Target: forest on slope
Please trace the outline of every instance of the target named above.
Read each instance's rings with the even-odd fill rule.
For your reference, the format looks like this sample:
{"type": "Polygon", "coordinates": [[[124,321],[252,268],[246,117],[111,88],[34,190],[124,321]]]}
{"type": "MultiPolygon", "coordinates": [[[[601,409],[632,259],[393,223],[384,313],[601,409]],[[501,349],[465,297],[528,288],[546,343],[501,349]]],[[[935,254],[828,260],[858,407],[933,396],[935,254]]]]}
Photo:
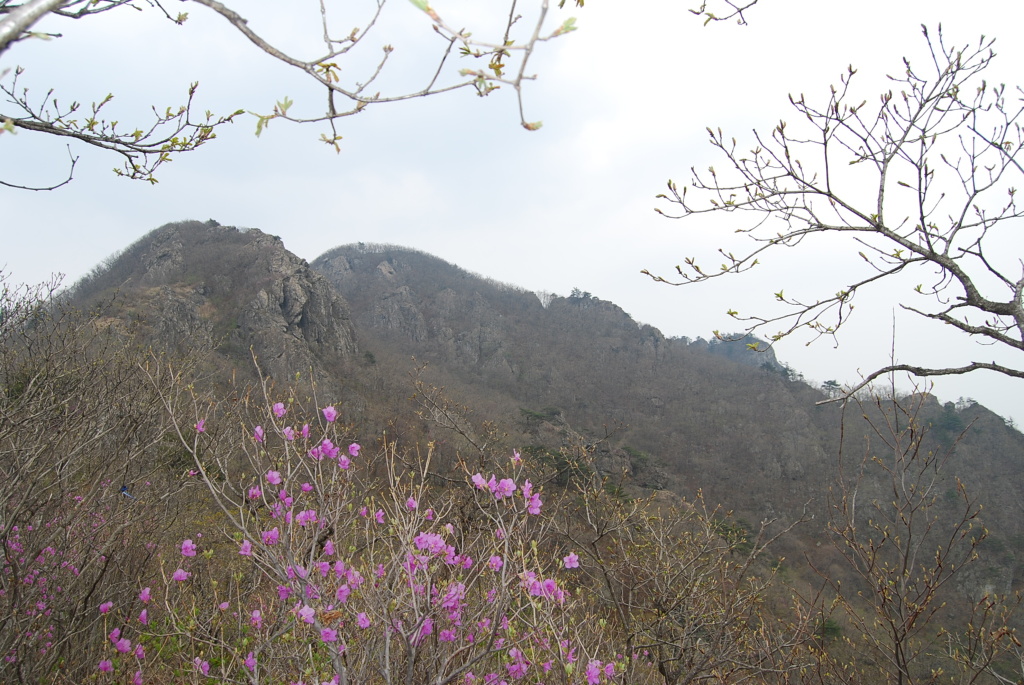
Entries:
{"type": "MultiPolygon", "coordinates": [[[[43,556],[9,554],[3,577],[8,619],[3,632],[11,679],[73,678],[103,662],[126,677],[130,666],[102,657],[121,644],[92,605],[167,577],[205,526],[204,567],[192,569],[191,607],[211,601],[198,579],[227,583],[211,556],[228,554],[223,571],[242,572],[231,547],[252,535],[264,572],[235,577],[236,602],[277,585],[308,596],[311,587],[268,530],[284,514],[262,494],[246,505],[245,490],[285,477],[295,430],[283,416],[302,410],[329,443],[316,446],[320,457],[349,441],[377,455],[357,476],[309,470],[311,492],[326,494],[316,510],[326,532],[348,541],[351,564],[375,570],[380,562],[359,510],[375,506],[405,526],[433,526],[414,502],[427,497],[458,524],[460,545],[487,547],[475,532],[502,504],[481,501],[467,478],[499,468],[516,449],[516,484],[527,474],[549,504],[535,525],[522,489],[521,564],[530,564],[530,538],[555,557],[576,555],[589,582],[565,578],[576,590],[571,608],[545,604],[548,617],[601,616],[602,631],[573,637],[612,668],[596,677],[618,682],[682,682],[716,673],[724,680],[758,677],[886,682],[891,673],[926,673],[940,665],[962,673],[1005,674],[1013,640],[989,628],[1024,574],[1020,503],[1024,438],[980,405],[941,404],[928,394],[838,406],[769,358],[753,363],[724,344],[669,339],[610,303],[584,293],[545,297],[471,274],[429,255],[392,246],[358,245],[336,248],[308,265],[270,235],[208,223],[184,222],[156,229],[58,298],[8,296],[3,329],[2,465],[23,496],[7,501],[3,532],[7,551],[56,547],[23,531],[54,527],[69,497],[99,524],[93,544],[60,552],[84,555],[82,582],[61,596],[65,635],[56,647],[39,647],[41,615],[25,602],[61,602],[15,591],[43,556]],[[875,604],[873,583],[901,544],[898,527],[905,524],[920,554],[897,575],[905,586],[889,605],[875,604]],[[896,665],[884,658],[886,626],[899,624],[898,643],[918,651],[896,665]],[[702,568],[687,584],[659,586],[667,567],[702,568]],[[954,639],[988,649],[982,657],[949,649],[954,639]],[[872,606],[897,606],[899,615],[872,619],[872,606]],[[81,664],[68,661],[77,640],[89,645],[81,664]],[[44,468],[38,455],[54,452],[69,455],[44,468]],[[344,420],[318,417],[325,406],[337,407],[344,420]],[[53,417],[35,432],[25,430],[47,412],[53,417]],[[700,622],[680,619],[683,607],[702,616],[700,622]],[[862,510],[845,509],[856,491],[862,510]],[[772,647],[754,644],[763,631],[772,647]],[[892,528],[872,528],[889,515],[892,528]]],[[[203,673],[202,663],[234,678],[255,677],[245,655],[282,666],[296,651],[274,640],[304,622],[282,595],[270,631],[237,617],[230,631],[211,613],[168,612],[162,637],[144,637],[168,656],[161,673],[203,673]],[[201,644],[217,645],[217,662],[203,654],[201,644]]],[[[328,540],[302,525],[286,543],[312,566],[328,540]]],[[[351,628],[358,614],[394,621],[393,607],[367,596],[364,611],[316,628],[335,632],[351,628]]],[[[326,637],[308,667],[317,673],[353,668],[326,637]]],[[[518,663],[494,644],[445,672],[462,679],[475,662],[518,663]]],[[[499,587],[511,617],[544,593],[515,596],[513,576],[499,587]]],[[[425,683],[430,668],[407,633],[404,662],[425,683]]],[[[440,576],[437,587],[470,586],[484,576],[440,576]]],[[[410,540],[392,526],[385,535],[400,558],[410,540]]],[[[415,592],[404,612],[442,622],[417,604],[415,592]]],[[[182,598],[173,579],[163,599],[169,605],[182,598]]],[[[562,668],[565,682],[584,675],[562,668]]]]}

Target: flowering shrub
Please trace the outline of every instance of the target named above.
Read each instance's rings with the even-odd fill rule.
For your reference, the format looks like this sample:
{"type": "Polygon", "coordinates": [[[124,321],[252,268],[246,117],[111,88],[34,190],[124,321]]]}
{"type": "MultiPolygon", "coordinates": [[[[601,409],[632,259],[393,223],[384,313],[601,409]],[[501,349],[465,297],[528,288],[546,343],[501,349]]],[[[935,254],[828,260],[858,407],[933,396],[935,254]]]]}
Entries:
{"type": "Polygon", "coordinates": [[[433,445],[418,462],[387,441],[370,451],[354,440],[336,408],[328,405],[313,419],[292,419],[300,412],[292,402],[269,402],[258,424],[235,436],[235,446],[244,456],[222,454],[210,436],[216,432],[216,418],[201,415],[180,437],[195,460],[194,478],[207,485],[221,511],[221,529],[178,540],[165,559],[162,587],[136,589],[132,598],[102,598],[102,620],[116,627],[94,672],[120,680],[143,680],[182,675],[199,682],[206,679],[306,683],[487,683],[540,682],[589,683],[620,682],[625,657],[605,651],[589,601],[567,587],[579,564],[578,555],[539,544],[551,537],[543,492],[530,481],[518,452],[498,462],[495,473],[465,473],[463,487],[428,485],[433,445]]]}

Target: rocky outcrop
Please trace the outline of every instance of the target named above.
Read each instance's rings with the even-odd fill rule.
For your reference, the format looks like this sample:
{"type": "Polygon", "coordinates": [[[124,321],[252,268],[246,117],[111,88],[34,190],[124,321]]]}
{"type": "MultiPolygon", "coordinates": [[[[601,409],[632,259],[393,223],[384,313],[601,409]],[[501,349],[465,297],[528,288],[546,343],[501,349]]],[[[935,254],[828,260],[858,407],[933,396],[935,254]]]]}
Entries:
{"type": "Polygon", "coordinates": [[[358,350],[348,305],[319,272],[313,271],[306,262],[286,250],[280,239],[254,229],[243,229],[197,222],[183,222],[165,226],[148,234],[110,263],[108,271],[97,275],[77,290],[80,299],[117,288],[117,299],[152,331],[154,342],[169,347],[209,347],[235,359],[255,356],[263,374],[284,380],[298,373],[328,379],[352,361],[358,350]]]}

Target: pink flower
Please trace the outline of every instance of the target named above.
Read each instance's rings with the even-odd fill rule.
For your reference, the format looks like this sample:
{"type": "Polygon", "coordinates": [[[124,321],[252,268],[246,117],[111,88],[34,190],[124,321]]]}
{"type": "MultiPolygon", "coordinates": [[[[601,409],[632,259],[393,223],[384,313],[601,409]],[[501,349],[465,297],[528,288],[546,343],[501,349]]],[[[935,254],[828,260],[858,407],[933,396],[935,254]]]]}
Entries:
{"type": "Polygon", "coordinates": [[[519,450],[513,450],[512,463],[518,465],[522,460],[519,450]]]}
{"type": "Polygon", "coordinates": [[[591,660],[588,664],[585,672],[588,685],[596,685],[599,683],[602,665],[600,661],[596,660],[591,660]]]}
{"type": "Polygon", "coordinates": [[[109,612],[113,607],[113,601],[103,602],[99,607],[100,614],[105,614],[109,612]]]}
{"type": "Polygon", "coordinates": [[[264,544],[269,545],[273,545],[277,543],[279,539],[279,531],[277,527],[262,533],[262,540],[264,544]]]}
{"type": "Polygon", "coordinates": [[[502,568],[503,564],[503,560],[501,556],[495,555],[490,557],[488,564],[490,568],[496,571],[502,568]]]}
{"type": "Polygon", "coordinates": [[[140,613],[138,620],[144,625],[148,625],[149,620],[148,617],[148,609],[143,609],[140,613]]]}
{"type": "Polygon", "coordinates": [[[287,412],[284,403],[278,402],[273,405],[272,410],[274,414],[277,418],[282,418],[287,412]]]}
{"type": "Polygon", "coordinates": [[[615,665],[612,661],[605,664],[604,671],[606,677],[610,679],[614,676],[615,670],[615,665]]]}
{"type": "Polygon", "coordinates": [[[252,548],[250,540],[244,540],[240,547],[239,554],[245,556],[251,556],[252,552],[252,548]]]}
{"type": "Polygon", "coordinates": [[[255,486],[249,488],[248,493],[248,498],[252,500],[258,499],[262,497],[262,492],[261,488],[255,486]]]}
{"type": "Polygon", "coordinates": [[[254,625],[259,630],[262,626],[262,613],[259,609],[251,611],[250,621],[252,625],[254,625]]]}
{"type": "Polygon", "coordinates": [[[201,659],[201,657],[196,657],[193,662],[198,670],[205,676],[209,675],[210,668],[210,664],[206,661],[201,659]]]}
{"type": "MultiPolygon", "coordinates": [[[[141,670],[137,670],[134,675],[132,681],[132,685],[143,685],[143,679],[141,670]]],[[[138,648],[141,649],[141,646],[138,648]]]]}
{"type": "Polygon", "coordinates": [[[368,507],[364,506],[359,510],[359,515],[364,518],[368,517],[368,507]]]}
{"type": "Polygon", "coordinates": [[[148,603],[151,598],[151,588],[147,587],[140,592],[139,597],[140,601],[144,603],[148,603]]]}
{"type": "Polygon", "coordinates": [[[579,568],[579,560],[578,555],[573,552],[563,558],[563,564],[566,569],[579,568]]]}
{"type": "Polygon", "coordinates": [[[110,672],[112,669],[112,662],[109,660],[101,660],[98,665],[98,670],[102,672],[110,672]]]}
{"type": "Polygon", "coordinates": [[[174,572],[172,576],[173,580],[180,582],[187,580],[190,576],[192,574],[180,568],[174,572]]]}
{"type": "Polygon", "coordinates": [[[328,539],[324,545],[324,553],[329,556],[333,556],[335,552],[335,548],[334,544],[332,540],[328,539]]]}
{"type": "Polygon", "coordinates": [[[294,429],[290,426],[283,428],[283,434],[286,440],[291,441],[295,440],[295,433],[294,429]]]}
{"type": "Polygon", "coordinates": [[[434,512],[432,508],[430,508],[425,512],[425,516],[424,514],[426,520],[430,521],[434,520],[434,512]]]}
{"type": "Polygon", "coordinates": [[[378,524],[383,524],[385,520],[384,510],[380,509],[375,512],[375,518],[378,524]]]}
{"type": "Polygon", "coordinates": [[[487,482],[485,478],[479,472],[472,477],[472,481],[477,489],[483,489],[487,487],[487,482]]]}
{"type": "Polygon", "coordinates": [[[301,620],[306,623],[313,623],[315,615],[315,610],[307,605],[305,605],[298,611],[298,615],[301,620]]]}
{"type": "Polygon", "coordinates": [[[527,502],[527,509],[529,514],[534,515],[539,515],[543,503],[539,494],[533,493],[529,498],[527,502]]]}
{"type": "Polygon", "coordinates": [[[322,628],[321,631],[321,638],[323,642],[337,642],[337,633],[335,630],[328,628],[322,628]]]}
{"type": "Polygon", "coordinates": [[[248,670],[254,671],[257,663],[255,658],[253,652],[249,652],[246,657],[243,663],[248,670]]]}
{"type": "Polygon", "coordinates": [[[265,434],[262,426],[258,426],[255,427],[253,435],[254,439],[257,443],[263,443],[265,439],[265,434]]]}
{"type": "Polygon", "coordinates": [[[203,433],[205,430],[205,419],[200,419],[194,426],[195,430],[199,433],[203,433]]]}
{"type": "Polygon", "coordinates": [[[145,660],[145,652],[144,648],[142,644],[137,644],[134,653],[135,657],[140,660],[145,660]]]}
{"type": "Polygon", "coordinates": [[[269,483],[274,485],[278,485],[282,483],[282,477],[279,471],[269,470],[266,475],[266,479],[269,483]]]}
{"type": "Polygon", "coordinates": [[[370,628],[371,622],[366,613],[360,612],[357,616],[357,624],[361,629],[365,629],[370,628]]]}
{"type": "Polygon", "coordinates": [[[121,638],[115,642],[114,645],[116,649],[119,653],[128,653],[131,649],[131,642],[126,638],[121,638]]]}
{"type": "Polygon", "coordinates": [[[407,500],[406,505],[411,511],[417,509],[418,504],[416,499],[410,496],[407,500]]]}
{"type": "Polygon", "coordinates": [[[223,612],[227,610],[230,606],[229,602],[223,602],[218,606],[219,610],[223,612]]]}
{"type": "Polygon", "coordinates": [[[301,428],[300,434],[303,439],[308,439],[310,430],[309,424],[304,424],[302,430],[301,428]]]}
{"type": "Polygon", "coordinates": [[[181,547],[181,554],[186,557],[194,557],[196,554],[196,546],[191,539],[187,539],[182,542],[181,547]]]}
{"type": "Polygon", "coordinates": [[[348,446],[348,451],[351,457],[357,458],[362,447],[357,443],[353,443],[348,446]]]}
{"type": "Polygon", "coordinates": [[[324,417],[327,422],[332,423],[337,419],[338,413],[334,406],[327,406],[322,411],[324,417]]]}
{"type": "Polygon", "coordinates": [[[314,486],[311,484],[307,482],[301,484],[300,489],[304,492],[309,492],[313,490],[314,486]]]}
{"type": "Polygon", "coordinates": [[[501,480],[492,490],[496,499],[502,499],[506,497],[511,497],[517,489],[515,482],[511,479],[506,478],[501,480]]]}
{"type": "Polygon", "coordinates": [[[300,526],[304,527],[308,525],[318,523],[317,512],[314,510],[303,510],[296,515],[295,520],[300,526]]]}

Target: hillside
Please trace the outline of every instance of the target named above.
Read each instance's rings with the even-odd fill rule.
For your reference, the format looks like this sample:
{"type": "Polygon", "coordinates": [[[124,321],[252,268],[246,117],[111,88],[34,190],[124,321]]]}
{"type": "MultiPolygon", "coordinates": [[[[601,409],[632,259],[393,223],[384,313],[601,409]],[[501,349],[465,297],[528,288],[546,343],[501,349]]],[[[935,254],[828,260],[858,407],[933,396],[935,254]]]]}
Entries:
{"type": "MultiPolygon", "coordinates": [[[[781,526],[813,513],[814,518],[782,549],[788,557],[822,554],[818,546],[828,514],[828,491],[837,478],[841,413],[837,404],[817,405],[823,394],[791,378],[774,359],[749,352],[744,344],[668,339],[653,327],[639,324],[613,303],[581,293],[547,298],[475,275],[429,255],[397,247],[362,244],[335,248],[307,265],[271,235],[205,223],[185,222],[160,228],[135,243],[75,288],[75,297],[91,306],[113,302],[107,316],[138,325],[166,348],[209,347],[214,375],[251,374],[254,352],[264,373],[281,382],[312,372],[322,395],[345,399],[353,418],[368,432],[387,430],[409,443],[433,438],[443,463],[454,464],[470,448],[465,438],[444,427],[436,403],[443,403],[471,440],[486,434],[564,470],[567,451],[590,450],[600,473],[629,496],[665,489],[690,498],[698,492],[733,511],[752,528],[759,520],[776,519],[781,526]]],[[[932,450],[953,444],[961,428],[974,424],[951,456],[948,483],[959,477],[985,504],[984,518],[1000,557],[989,574],[1003,590],[1021,582],[1024,536],[1018,494],[1024,490],[1024,440],[984,407],[943,405],[928,397],[921,414],[934,426],[926,441],[932,450]]],[[[845,459],[858,459],[881,446],[853,407],[847,413],[845,459]]]]}

